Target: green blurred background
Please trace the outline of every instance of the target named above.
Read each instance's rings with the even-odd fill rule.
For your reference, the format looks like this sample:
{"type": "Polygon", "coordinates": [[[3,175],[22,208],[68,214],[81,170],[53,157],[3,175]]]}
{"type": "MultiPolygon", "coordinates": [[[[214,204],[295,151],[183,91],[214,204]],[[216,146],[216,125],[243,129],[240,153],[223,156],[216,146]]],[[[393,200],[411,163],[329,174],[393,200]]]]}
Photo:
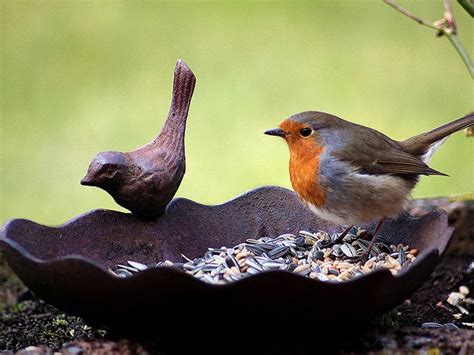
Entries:
{"type": "MultiPolygon", "coordinates": [[[[287,147],[284,142],[261,134],[293,113],[306,110],[326,111],[380,130],[395,139],[407,138],[463,115],[473,109],[473,84],[463,63],[445,38],[436,38],[434,32],[404,17],[380,1],[245,2],[229,1],[212,2],[15,1],[1,0],[1,223],[12,217],[27,217],[43,223],[58,224],[78,214],[98,207],[120,209],[105,191],[81,186],[79,182],[96,152],[107,150],[129,151],[150,141],[160,130],[168,111],[175,60],[182,57],[196,74],[197,84],[189,115],[186,140],[187,173],[177,194],[203,203],[218,204],[255,187],[269,184],[289,187],[287,147]]],[[[430,164],[452,177],[424,177],[414,192],[415,197],[474,192],[473,140],[458,134],[448,140],[430,164]]],[[[423,1],[399,1],[403,5],[433,22],[443,16],[442,0],[423,1]]],[[[472,21],[457,3],[453,2],[461,40],[473,56],[472,21]]]]}

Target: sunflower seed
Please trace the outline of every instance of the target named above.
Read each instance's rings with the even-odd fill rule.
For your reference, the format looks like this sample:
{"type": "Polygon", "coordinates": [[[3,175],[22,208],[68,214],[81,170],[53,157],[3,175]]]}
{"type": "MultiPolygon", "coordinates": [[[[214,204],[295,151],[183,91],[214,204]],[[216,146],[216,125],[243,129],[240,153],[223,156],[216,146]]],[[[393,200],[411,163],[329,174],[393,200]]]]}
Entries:
{"type": "Polygon", "coordinates": [[[455,330],[459,329],[459,327],[452,323],[446,323],[442,326],[446,329],[449,330],[455,330]]]}
{"type": "Polygon", "coordinates": [[[115,270],[115,273],[117,276],[124,277],[133,275],[133,273],[126,269],[120,268],[119,268],[115,270]]]}
{"type": "Polygon", "coordinates": [[[433,322],[426,322],[422,324],[422,328],[427,329],[442,328],[443,326],[442,324],[433,322]]]}
{"type": "Polygon", "coordinates": [[[403,265],[406,261],[406,252],[402,247],[398,253],[398,260],[401,265],[403,265]]]}
{"type": "Polygon", "coordinates": [[[260,255],[265,252],[265,249],[264,249],[257,245],[251,244],[247,244],[245,245],[248,250],[256,254],[256,255],[260,255]]]}
{"type": "Polygon", "coordinates": [[[123,269],[127,270],[133,273],[140,271],[136,268],[126,265],[118,264],[117,267],[123,269]]]}
{"type": "Polygon", "coordinates": [[[225,264],[230,268],[234,266],[240,268],[240,266],[237,260],[234,256],[230,255],[228,255],[225,259],[225,264]]]}
{"type": "Polygon", "coordinates": [[[296,246],[300,247],[304,247],[305,243],[305,238],[303,237],[299,237],[297,238],[296,238],[295,242],[296,246]]]}
{"type": "Polygon", "coordinates": [[[247,238],[246,243],[253,244],[259,244],[261,243],[260,240],[256,239],[248,239],[247,238]]]}
{"type": "Polygon", "coordinates": [[[350,257],[354,257],[357,255],[357,251],[356,250],[351,244],[345,243],[340,246],[341,251],[347,256],[350,257]]]}
{"type": "Polygon", "coordinates": [[[247,258],[246,260],[246,264],[250,267],[255,269],[259,271],[262,271],[263,269],[261,264],[254,258],[247,258]]]}
{"type": "Polygon", "coordinates": [[[289,251],[289,247],[287,246],[279,246],[268,252],[268,256],[272,259],[276,259],[282,256],[283,256],[289,251]]]}
{"type": "Polygon", "coordinates": [[[267,261],[269,262],[266,262],[262,265],[264,270],[276,270],[281,268],[284,264],[276,262],[271,261],[267,261]]]}
{"type": "Polygon", "coordinates": [[[138,270],[142,271],[148,268],[148,266],[144,264],[138,262],[132,261],[127,261],[128,264],[134,268],[138,270]]]}

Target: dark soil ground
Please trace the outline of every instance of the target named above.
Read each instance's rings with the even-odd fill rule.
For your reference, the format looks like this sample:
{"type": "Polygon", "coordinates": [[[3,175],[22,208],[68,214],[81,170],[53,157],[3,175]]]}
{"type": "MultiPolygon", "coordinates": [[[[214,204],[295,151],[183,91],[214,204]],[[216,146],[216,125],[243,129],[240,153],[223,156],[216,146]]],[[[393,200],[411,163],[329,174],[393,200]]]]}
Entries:
{"type": "MultiPolygon", "coordinates": [[[[398,307],[374,320],[373,324],[357,339],[341,339],[332,349],[337,353],[413,353],[474,354],[474,306],[468,307],[470,314],[463,314],[461,318],[454,317],[461,312],[446,302],[449,294],[453,291],[458,291],[460,286],[468,287],[471,298],[474,291],[474,270],[468,271],[470,264],[474,262],[474,202],[460,203],[444,200],[419,201],[412,212],[420,215],[434,206],[447,209],[456,228],[455,235],[442,261],[425,284],[408,300],[398,307]],[[433,322],[446,325],[436,329],[423,329],[422,323],[433,322]]],[[[85,324],[81,318],[68,315],[43,302],[28,291],[5,264],[0,255],[0,351],[34,354],[59,351],[65,354],[96,353],[106,354],[117,353],[160,353],[163,349],[158,342],[136,341],[115,336],[106,328],[93,328],[85,324]]],[[[316,348],[309,351],[304,350],[298,353],[314,353],[316,348]]]]}

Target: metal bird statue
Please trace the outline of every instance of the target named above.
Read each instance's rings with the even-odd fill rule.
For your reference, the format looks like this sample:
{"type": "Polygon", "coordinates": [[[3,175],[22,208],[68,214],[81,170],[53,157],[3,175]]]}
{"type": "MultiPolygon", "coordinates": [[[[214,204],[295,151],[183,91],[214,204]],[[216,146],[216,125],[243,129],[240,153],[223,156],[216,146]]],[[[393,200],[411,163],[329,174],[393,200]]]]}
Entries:
{"type": "Polygon", "coordinates": [[[167,205],[174,196],[181,182],[185,172],[185,155],[184,140],[187,116],[196,80],[192,71],[182,60],[178,60],[175,68],[173,89],[171,105],[167,119],[159,135],[150,143],[133,151],[124,153],[114,151],[100,152],[90,164],[86,175],[81,181],[81,185],[95,186],[103,189],[109,193],[118,204],[129,210],[138,216],[149,218],[155,218],[163,214],[167,205]]]}

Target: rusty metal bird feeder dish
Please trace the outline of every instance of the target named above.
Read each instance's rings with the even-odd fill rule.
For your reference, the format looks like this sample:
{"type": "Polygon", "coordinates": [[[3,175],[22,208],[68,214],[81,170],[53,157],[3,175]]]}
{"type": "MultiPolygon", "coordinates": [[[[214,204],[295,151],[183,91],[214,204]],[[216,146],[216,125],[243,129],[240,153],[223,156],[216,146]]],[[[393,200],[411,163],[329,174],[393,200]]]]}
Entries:
{"type": "MultiPolygon", "coordinates": [[[[318,218],[302,203],[292,191],[278,187],[261,187],[220,205],[206,206],[181,197],[168,202],[164,212],[159,208],[150,213],[147,206],[128,206],[136,215],[107,210],[90,211],[58,227],[44,226],[28,220],[16,219],[7,222],[0,231],[0,244],[12,269],[31,290],[47,302],[63,310],[82,316],[89,321],[128,331],[153,327],[153,332],[164,331],[173,325],[179,326],[186,319],[205,319],[210,311],[238,310],[240,323],[252,317],[270,317],[273,321],[289,322],[296,316],[291,310],[292,305],[298,304],[298,319],[302,321],[318,320],[330,324],[344,317],[349,322],[363,322],[403,302],[427,279],[439,261],[452,235],[445,211],[435,211],[418,218],[405,214],[386,222],[381,233],[387,242],[393,244],[404,243],[418,249],[420,254],[415,262],[397,275],[392,275],[388,269],[380,269],[346,282],[337,283],[315,280],[283,271],[268,271],[223,285],[210,285],[173,268],[151,268],[125,278],[116,277],[108,270],[115,265],[132,259],[150,263],[168,259],[174,262],[182,261],[181,253],[192,259],[203,254],[209,247],[232,246],[250,238],[273,237],[287,233],[297,234],[299,230],[335,232],[342,227],[318,218]],[[286,306],[288,311],[274,312],[286,306]],[[157,218],[142,218],[143,214],[147,217],[161,215],[157,218]]],[[[169,119],[175,119],[174,109],[184,125],[194,86],[194,75],[180,60],[175,70],[175,85],[169,119]]],[[[134,162],[148,162],[150,155],[156,153],[156,145],[152,144],[132,153],[134,162]]],[[[179,171],[174,184],[167,183],[165,199],[171,200],[182,178],[179,171]]],[[[174,157],[183,161],[177,165],[184,175],[184,143],[174,157]]],[[[361,226],[371,233],[376,225],[361,226]]],[[[138,193],[149,193],[140,189],[145,185],[137,183],[138,193]]],[[[177,131],[164,128],[163,132],[169,135],[177,131]]]]}

